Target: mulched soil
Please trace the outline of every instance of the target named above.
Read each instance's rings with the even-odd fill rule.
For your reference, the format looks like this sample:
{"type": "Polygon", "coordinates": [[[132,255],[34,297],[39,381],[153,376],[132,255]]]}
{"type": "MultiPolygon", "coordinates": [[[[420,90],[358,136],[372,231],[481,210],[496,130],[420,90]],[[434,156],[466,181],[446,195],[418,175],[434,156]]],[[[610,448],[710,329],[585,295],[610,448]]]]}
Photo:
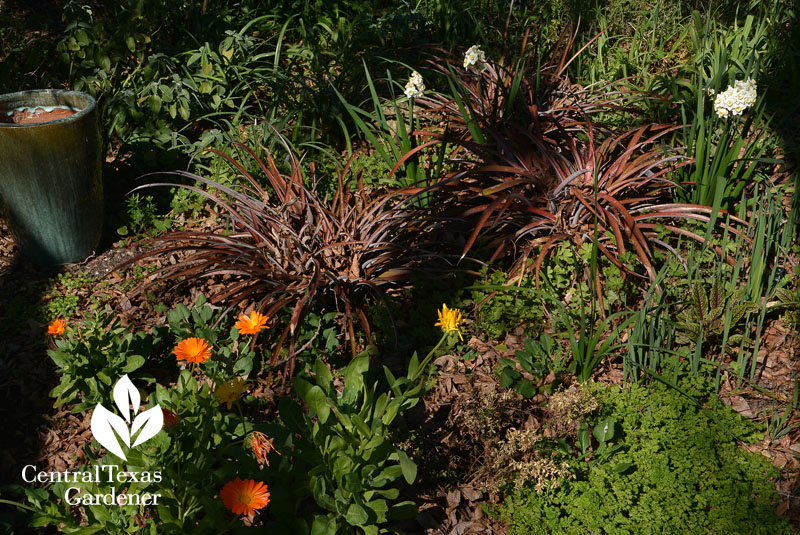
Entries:
{"type": "MultiPolygon", "coordinates": [[[[460,414],[467,400],[500,391],[494,369],[500,357],[512,358],[515,351],[523,347],[521,331],[514,331],[501,343],[488,343],[473,337],[468,343],[477,355],[469,362],[454,354],[440,356],[436,361],[438,372],[435,388],[428,392],[422,403],[405,417],[410,428],[419,430],[421,448],[417,452],[420,480],[403,498],[414,499],[422,510],[417,520],[405,526],[406,532],[432,535],[505,534],[505,524],[487,516],[482,506],[494,498],[479,489],[476,477],[482,462],[480,446],[465,436],[460,414]]],[[[5,431],[0,438],[0,484],[23,484],[20,473],[26,464],[36,464],[37,470],[64,471],[82,463],[84,445],[91,441],[88,413],[73,415],[66,406],[55,410],[47,393],[60,381],[46,352],[46,326],[32,318],[14,318],[14,324],[23,326],[0,337],[0,419],[5,431]]],[[[115,267],[141,253],[140,246],[113,247],[77,264],[54,270],[37,267],[22,259],[8,232],[0,220],[0,315],[5,322],[19,312],[9,309],[11,298],[23,298],[33,305],[39,302],[44,283],[58,272],[82,272],[95,277],[105,277],[113,283],[111,290],[104,288],[104,298],[124,323],[143,329],[165,321],[140,294],[120,289],[132,278],[132,270],[114,271],[115,267]]],[[[784,409],[791,400],[798,371],[798,335],[779,320],[772,320],[764,330],[755,384],[740,384],[725,374],[721,394],[722,399],[743,415],[763,421],[776,408],[784,409]]],[[[746,447],[769,458],[782,472],[776,486],[782,498],[775,511],[788,515],[800,526],[800,497],[794,495],[800,473],[800,427],[773,442],[767,438],[761,443],[746,447]]],[[[174,288],[161,288],[159,298],[170,306],[179,302],[192,303],[201,289],[178,291],[174,288]]],[[[271,400],[280,395],[277,386],[263,378],[257,378],[253,394],[271,400]]],[[[621,367],[613,362],[600,372],[597,380],[621,383],[621,367]]],[[[519,424],[544,405],[546,398],[542,394],[528,401],[529,412],[519,411],[519,424]]],[[[92,288],[81,293],[81,303],[88,303],[92,288]]],[[[794,415],[788,425],[800,424],[800,415],[794,415]]],[[[172,256],[156,263],[175,262],[180,259],[172,256]]]]}

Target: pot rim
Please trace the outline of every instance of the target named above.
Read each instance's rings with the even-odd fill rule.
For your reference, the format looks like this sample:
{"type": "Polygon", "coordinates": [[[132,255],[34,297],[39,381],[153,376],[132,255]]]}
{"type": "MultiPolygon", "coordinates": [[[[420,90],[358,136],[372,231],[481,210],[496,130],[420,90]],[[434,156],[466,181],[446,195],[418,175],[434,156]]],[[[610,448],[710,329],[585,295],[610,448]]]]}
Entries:
{"type": "MultiPolygon", "coordinates": [[[[75,113],[69,116],[58,119],[42,122],[21,124],[0,122],[0,129],[5,128],[32,128],[57,124],[62,124],[67,122],[79,120],[84,116],[92,112],[96,107],[96,102],[95,98],[88,94],[83,92],[70,90],[52,89],[35,89],[10,93],[0,94],[0,105],[9,100],[24,100],[28,96],[39,94],[64,95],[73,95],[78,96],[87,100],[87,105],[83,107],[75,113]]],[[[36,107],[46,106],[41,104],[34,104],[31,106],[36,107]]]]}

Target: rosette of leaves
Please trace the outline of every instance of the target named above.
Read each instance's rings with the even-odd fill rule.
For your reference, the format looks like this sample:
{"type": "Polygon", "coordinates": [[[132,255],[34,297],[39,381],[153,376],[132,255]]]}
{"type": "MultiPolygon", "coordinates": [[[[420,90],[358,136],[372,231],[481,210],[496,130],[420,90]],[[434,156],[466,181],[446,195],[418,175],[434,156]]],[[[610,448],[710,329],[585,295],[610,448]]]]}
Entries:
{"type": "Polygon", "coordinates": [[[396,377],[384,366],[384,373],[390,391],[381,392],[376,381],[369,380],[369,354],[364,352],[353,359],[343,371],[343,387],[337,391],[332,373],[326,364],[319,360],[308,370],[293,379],[294,390],[308,409],[284,396],[279,403],[281,421],[295,437],[296,463],[309,479],[295,482],[309,491],[321,512],[305,509],[312,520],[311,533],[353,533],[378,534],[380,526],[397,519],[415,517],[418,513],[416,505],[409,501],[399,501],[401,486],[414,484],[417,474],[417,465],[391,439],[393,423],[398,416],[418,403],[424,393],[429,370],[426,359],[420,362],[415,352],[410,361],[407,375],[396,377]]]}
{"type": "Polygon", "coordinates": [[[747,313],[757,311],[757,305],[750,301],[741,301],[745,289],[738,289],[732,292],[726,292],[719,279],[715,278],[710,290],[706,291],[702,283],[697,282],[692,286],[687,306],[678,314],[676,325],[676,338],[679,343],[690,344],[699,343],[703,345],[708,344],[716,348],[720,347],[727,333],[727,347],[730,351],[744,342],[744,335],[740,333],[732,333],[747,313]]]}
{"type": "Polygon", "coordinates": [[[53,407],[60,407],[65,404],[81,400],[70,412],[79,413],[89,409],[107,398],[116,379],[125,374],[132,374],[141,368],[146,362],[145,355],[149,355],[160,341],[161,330],[156,329],[151,337],[141,332],[132,333],[127,328],[120,326],[116,317],[108,315],[106,311],[96,311],[94,317],[85,319],[81,325],[70,331],[62,338],[55,340],[55,348],[47,351],[48,355],[59,369],[60,383],[50,391],[50,396],[56,399],[53,407]]]}
{"type": "Polygon", "coordinates": [[[271,318],[280,317],[285,310],[288,319],[280,337],[279,347],[288,337],[290,355],[294,354],[298,326],[312,305],[343,312],[343,328],[349,339],[354,356],[357,352],[354,323],[359,322],[369,343],[371,335],[366,309],[369,296],[384,300],[386,289],[406,283],[413,274],[423,274],[426,260],[437,260],[440,267],[445,259],[434,247],[431,236],[438,225],[431,214],[420,208],[412,208],[413,200],[366,188],[361,180],[351,189],[350,161],[338,173],[335,191],[327,197],[318,190],[316,176],[311,187],[306,185],[300,161],[281,137],[288,154],[289,174],[280,172],[271,154],[267,153],[265,161],[244,145],[236,145],[254,159],[268,184],[264,187],[243,165],[227,154],[215,151],[237,169],[246,182],[242,187],[227,186],[189,172],[175,171],[168,173],[194,180],[198,185],[156,183],[141,187],[159,186],[182,187],[203,195],[228,215],[233,232],[176,231],[162,235],[152,240],[162,245],[143,255],[147,257],[181,251],[186,253],[178,263],[161,268],[156,274],[157,279],[190,283],[204,277],[226,276],[224,287],[209,295],[210,301],[225,304],[229,310],[242,303],[255,303],[255,308],[271,318]]]}
{"type": "Polygon", "coordinates": [[[505,388],[513,388],[526,398],[531,398],[538,393],[552,394],[566,373],[575,370],[575,366],[567,363],[567,356],[563,355],[561,349],[550,334],[542,333],[538,340],[531,338],[525,340],[524,349],[515,351],[515,359],[500,358],[495,371],[500,379],[501,385],[505,388]]]}

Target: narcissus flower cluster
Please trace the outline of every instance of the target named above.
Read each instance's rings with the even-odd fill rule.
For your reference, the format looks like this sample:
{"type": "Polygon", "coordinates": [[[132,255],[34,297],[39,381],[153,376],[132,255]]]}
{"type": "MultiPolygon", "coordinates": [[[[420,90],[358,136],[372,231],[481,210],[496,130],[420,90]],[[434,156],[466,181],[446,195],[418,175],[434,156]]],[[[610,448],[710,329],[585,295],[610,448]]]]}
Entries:
{"type": "Polygon", "coordinates": [[[748,78],[746,81],[735,81],[734,85],[729,87],[724,91],[717,95],[714,102],[714,108],[717,114],[721,118],[726,118],[732,115],[736,116],[741,115],[744,110],[754,104],[757,96],[756,83],[753,79],[748,78]]]}
{"type": "Polygon", "coordinates": [[[463,66],[466,69],[473,67],[482,72],[487,67],[485,54],[478,45],[474,45],[469,48],[465,54],[463,66]]]}
{"type": "Polygon", "coordinates": [[[419,97],[423,95],[425,88],[422,77],[417,71],[413,71],[405,87],[405,91],[404,92],[405,96],[411,99],[419,97]]]}

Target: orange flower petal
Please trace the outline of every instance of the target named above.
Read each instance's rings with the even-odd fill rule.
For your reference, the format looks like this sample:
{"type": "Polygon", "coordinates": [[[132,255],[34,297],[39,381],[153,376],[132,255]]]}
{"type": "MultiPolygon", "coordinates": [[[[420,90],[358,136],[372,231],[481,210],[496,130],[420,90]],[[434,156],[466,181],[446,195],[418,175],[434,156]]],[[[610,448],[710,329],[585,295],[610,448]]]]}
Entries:
{"type": "Polygon", "coordinates": [[[269,316],[263,315],[256,311],[252,311],[249,316],[243,314],[238,317],[235,327],[242,334],[257,334],[261,329],[270,328],[265,324],[269,316]]]}
{"type": "Polygon", "coordinates": [[[200,363],[204,362],[210,358],[212,348],[205,339],[199,338],[189,338],[179,342],[173,351],[178,361],[185,360],[194,363],[200,363]]]}
{"type": "Polygon", "coordinates": [[[48,334],[53,335],[61,335],[65,332],[66,324],[63,319],[57,319],[52,322],[48,327],[48,334]]]}
{"type": "Polygon", "coordinates": [[[270,494],[265,483],[248,479],[242,480],[238,477],[224,485],[220,492],[220,496],[225,506],[235,514],[250,515],[254,514],[255,510],[265,507],[269,502],[270,494]]]}

